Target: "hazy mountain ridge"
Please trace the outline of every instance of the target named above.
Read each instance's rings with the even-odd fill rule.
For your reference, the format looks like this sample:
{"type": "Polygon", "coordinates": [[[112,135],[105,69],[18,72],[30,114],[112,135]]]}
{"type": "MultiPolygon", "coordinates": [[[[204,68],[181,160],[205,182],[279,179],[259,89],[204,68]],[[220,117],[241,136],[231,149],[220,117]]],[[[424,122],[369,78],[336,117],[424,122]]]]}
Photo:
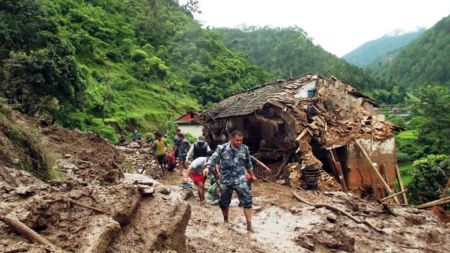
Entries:
{"type": "Polygon", "coordinates": [[[354,50],[344,55],[342,58],[348,62],[357,66],[362,67],[366,67],[379,61],[384,59],[388,55],[395,55],[395,52],[404,47],[417,38],[427,30],[424,28],[420,28],[419,30],[412,32],[406,32],[402,30],[395,30],[390,32],[382,37],[365,43],[360,46],[354,50]]]}
{"type": "Polygon", "coordinates": [[[395,57],[388,61],[381,62],[371,68],[375,74],[382,77],[389,82],[397,84],[406,89],[416,90],[419,86],[427,84],[449,84],[450,82],[450,20],[450,15],[441,20],[408,45],[397,52],[395,57]]]}

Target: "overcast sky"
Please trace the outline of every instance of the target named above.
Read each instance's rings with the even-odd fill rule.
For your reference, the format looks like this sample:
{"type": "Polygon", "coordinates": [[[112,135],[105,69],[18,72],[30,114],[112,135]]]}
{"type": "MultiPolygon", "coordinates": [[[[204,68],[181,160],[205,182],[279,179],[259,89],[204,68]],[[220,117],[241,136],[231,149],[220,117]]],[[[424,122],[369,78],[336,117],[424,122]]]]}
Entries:
{"type": "MultiPolygon", "coordinates": [[[[412,30],[417,27],[430,27],[442,18],[450,14],[450,0],[199,0],[202,14],[195,16],[204,26],[223,27],[235,27],[243,24],[263,26],[265,25],[286,27],[296,25],[302,28],[313,38],[315,43],[320,45],[325,49],[339,56],[343,55],[354,49],[363,43],[378,38],[395,29],[403,29],[412,30]]],[[[181,4],[187,0],[180,0],[181,4]]]]}

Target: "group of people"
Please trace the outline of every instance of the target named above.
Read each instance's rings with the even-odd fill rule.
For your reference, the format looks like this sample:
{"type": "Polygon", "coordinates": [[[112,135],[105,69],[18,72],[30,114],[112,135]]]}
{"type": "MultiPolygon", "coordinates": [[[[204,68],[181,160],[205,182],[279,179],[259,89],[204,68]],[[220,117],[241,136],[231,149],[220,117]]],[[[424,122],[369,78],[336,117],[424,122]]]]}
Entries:
{"type": "Polygon", "coordinates": [[[181,131],[180,129],[177,129],[176,134],[173,140],[173,146],[170,152],[168,152],[168,144],[162,134],[158,133],[155,134],[155,139],[151,141],[150,145],[151,147],[151,155],[155,157],[160,168],[164,173],[169,171],[175,169],[175,167],[179,170],[181,175],[183,175],[183,171],[187,170],[187,162],[192,161],[199,157],[206,156],[211,150],[210,146],[205,142],[205,138],[201,135],[196,143],[192,144],[187,140],[185,135],[181,131]],[[170,166],[172,164],[175,166],[170,166]]]}
{"type": "MultiPolygon", "coordinates": [[[[247,224],[247,230],[253,231],[252,224],[252,208],[251,183],[258,180],[254,173],[254,168],[259,167],[271,174],[271,170],[266,165],[254,157],[250,155],[248,147],[243,144],[243,132],[236,130],[231,133],[231,137],[230,141],[218,146],[215,152],[207,149],[191,162],[184,177],[185,183],[189,176],[197,187],[200,202],[205,202],[205,183],[209,175],[211,179],[211,185],[215,185],[215,192],[219,198],[218,203],[221,209],[225,222],[228,222],[229,210],[233,192],[237,193],[240,204],[243,208],[247,224]]],[[[193,153],[196,150],[194,146],[193,153]]]]}
{"type": "MultiPolygon", "coordinates": [[[[232,131],[230,140],[222,145],[218,145],[217,149],[213,152],[203,136],[200,136],[196,142],[192,144],[186,139],[184,134],[178,129],[173,141],[174,145],[169,155],[176,158],[177,165],[176,166],[183,178],[183,182],[187,183],[190,178],[197,188],[200,202],[204,204],[206,191],[205,184],[206,180],[210,177],[210,186],[215,188],[214,194],[218,199],[218,204],[223,213],[224,222],[228,222],[229,210],[233,192],[237,193],[240,204],[243,208],[247,224],[247,230],[253,231],[252,224],[252,201],[251,190],[252,182],[257,181],[254,169],[258,167],[271,174],[271,170],[266,165],[254,157],[250,155],[248,147],[243,144],[243,133],[238,130],[232,131]]],[[[151,145],[153,155],[156,159],[162,171],[167,173],[167,151],[168,145],[162,134],[157,133],[151,145]]]]}

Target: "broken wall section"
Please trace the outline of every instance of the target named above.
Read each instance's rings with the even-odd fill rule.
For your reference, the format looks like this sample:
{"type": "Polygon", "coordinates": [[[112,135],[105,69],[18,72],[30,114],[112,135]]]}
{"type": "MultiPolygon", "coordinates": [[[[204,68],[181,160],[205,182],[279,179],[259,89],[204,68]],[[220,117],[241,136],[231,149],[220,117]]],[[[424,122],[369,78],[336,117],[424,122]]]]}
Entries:
{"type": "MultiPolygon", "coordinates": [[[[371,167],[369,162],[359,149],[356,147],[354,142],[350,142],[347,146],[348,154],[346,167],[349,171],[347,181],[349,189],[354,190],[362,190],[371,188],[375,196],[379,198],[387,196],[383,185],[371,167]]],[[[392,189],[394,188],[394,183],[396,179],[396,164],[397,166],[396,154],[395,137],[392,137],[383,141],[362,138],[357,140],[371,158],[380,173],[392,189]]]]}

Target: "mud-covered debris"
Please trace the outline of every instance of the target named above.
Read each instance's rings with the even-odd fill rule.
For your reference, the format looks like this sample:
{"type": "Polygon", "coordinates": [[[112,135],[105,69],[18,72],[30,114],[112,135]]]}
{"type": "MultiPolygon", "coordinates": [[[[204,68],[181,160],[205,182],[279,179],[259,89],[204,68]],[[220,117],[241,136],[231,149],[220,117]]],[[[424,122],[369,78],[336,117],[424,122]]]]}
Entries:
{"type": "Polygon", "coordinates": [[[147,180],[148,181],[142,180],[136,180],[132,183],[134,184],[141,185],[153,186],[153,181],[147,180]]]}
{"type": "Polygon", "coordinates": [[[347,252],[354,252],[355,250],[355,239],[352,237],[347,235],[341,231],[335,231],[335,232],[331,234],[326,232],[321,232],[323,233],[318,234],[314,237],[314,241],[318,244],[320,244],[330,249],[346,251],[347,252]]]}
{"type": "Polygon", "coordinates": [[[35,192],[35,190],[30,187],[24,186],[20,186],[16,188],[15,187],[15,192],[22,197],[28,197],[32,196],[35,192]]]}
{"type": "Polygon", "coordinates": [[[313,242],[312,235],[298,235],[300,236],[296,237],[294,241],[300,246],[307,249],[311,251],[314,251],[315,249],[314,240],[313,242]]]}
{"type": "Polygon", "coordinates": [[[159,189],[159,193],[166,195],[168,195],[172,192],[171,191],[168,187],[160,187],[159,189]]]}
{"type": "Polygon", "coordinates": [[[194,195],[194,194],[192,190],[186,190],[185,189],[184,194],[182,198],[183,200],[187,200],[195,196],[194,195]]]}

